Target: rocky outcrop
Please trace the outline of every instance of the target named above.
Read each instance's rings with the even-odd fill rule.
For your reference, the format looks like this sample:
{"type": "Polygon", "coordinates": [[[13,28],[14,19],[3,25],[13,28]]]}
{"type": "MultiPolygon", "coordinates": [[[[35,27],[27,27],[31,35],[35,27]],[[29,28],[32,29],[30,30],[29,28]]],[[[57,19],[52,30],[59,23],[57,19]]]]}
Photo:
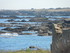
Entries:
{"type": "Polygon", "coordinates": [[[53,26],[52,32],[53,30],[53,35],[51,48],[51,52],[53,53],[70,53],[70,28],[62,28],[62,25],[61,27],[62,24],[53,24],[52,28],[53,26]],[[67,51],[68,52],[66,52],[66,51],[67,51]]]}

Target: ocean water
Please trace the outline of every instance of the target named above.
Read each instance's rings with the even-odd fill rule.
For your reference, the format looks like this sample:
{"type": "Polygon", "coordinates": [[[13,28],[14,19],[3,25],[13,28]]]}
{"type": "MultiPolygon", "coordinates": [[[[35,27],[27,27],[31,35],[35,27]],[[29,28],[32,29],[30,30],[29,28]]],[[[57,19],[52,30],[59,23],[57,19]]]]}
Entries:
{"type": "MultiPolygon", "coordinates": [[[[26,19],[23,19],[23,17],[33,17],[34,18],[35,16],[19,16],[18,14],[16,17],[19,17],[17,19],[13,19],[14,21],[21,21],[21,20],[29,21],[30,19],[27,18],[26,19]],[[22,18],[22,19],[19,19],[19,18],[22,18]]],[[[70,16],[46,16],[46,18],[49,18],[50,21],[50,18],[70,18],[70,16]]],[[[7,20],[10,20],[10,19],[0,19],[0,23],[13,23],[13,22],[9,22],[7,20]]],[[[51,20],[55,21],[56,19],[51,19],[51,20]]],[[[16,22],[16,23],[23,23],[23,22],[16,22]]],[[[5,17],[7,17],[7,15],[5,15],[5,17]]],[[[27,22],[24,22],[24,23],[27,23],[27,22]]],[[[4,15],[3,15],[4,16],[4,15]]],[[[9,15],[8,15],[9,16],[9,15]]],[[[30,22],[29,23],[30,23],[30,22]]]]}
{"type": "Polygon", "coordinates": [[[17,15],[16,17],[22,18],[25,17],[36,17],[34,16],[23,16],[17,15]]]}
{"type": "Polygon", "coordinates": [[[34,46],[40,48],[44,50],[50,50],[50,45],[52,42],[52,36],[42,36],[28,35],[18,35],[20,36],[8,37],[9,38],[5,37],[0,37],[0,50],[10,50],[14,51],[24,49],[22,50],[27,50],[25,49],[29,48],[29,46],[34,46]]]}
{"type": "MultiPolygon", "coordinates": [[[[70,16],[45,16],[47,17],[58,18],[70,18],[70,16]]],[[[16,15],[14,16],[19,18],[28,17],[33,17],[33,18],[37,16],[26,16],[16,15]]],[[[0,17],[10,17],[10,15],[0,15],[0,17]]]]}
{"type": "Polygon", "coordinates": [[[70,16],[46,16],[47,18],[51,17],[52,18],[70,18],[70,16]]]}

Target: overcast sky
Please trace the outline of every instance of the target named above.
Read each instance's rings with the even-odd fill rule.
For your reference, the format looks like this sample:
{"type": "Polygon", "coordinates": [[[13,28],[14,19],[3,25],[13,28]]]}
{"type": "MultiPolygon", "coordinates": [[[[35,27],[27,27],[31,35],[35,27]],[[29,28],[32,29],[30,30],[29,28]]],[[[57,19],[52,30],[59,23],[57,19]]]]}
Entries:
{"type": "Polygon", "coordinates": [[[0,9],[27,9],[34,8],[38,9],[43,8],[51,8],[64,7],[70,7],[70,0],[0,0],[0,9]]]}

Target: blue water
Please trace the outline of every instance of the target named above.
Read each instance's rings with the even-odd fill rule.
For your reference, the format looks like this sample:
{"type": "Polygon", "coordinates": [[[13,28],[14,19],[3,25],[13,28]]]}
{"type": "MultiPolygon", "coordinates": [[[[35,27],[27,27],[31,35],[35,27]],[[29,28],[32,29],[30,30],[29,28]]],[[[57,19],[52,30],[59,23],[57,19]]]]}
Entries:
{"type": "Polygon", "coordinates": [[[26,18],[24,19],[13,19],[16,21],[22,21],[23,20],[27,21],[31,20],[26,18]]]}
{"type": "Polygon", "coordinates": [[[9,23],[5,21],[10,20],[8,19],[0,19],[0,23],[9,23]]]}
{"type": "Polygon", "coordinates": [[[23,16],[17,15],[16,17],[22,18],[25,17],[36,17],[34,16],[23,16]]]}
{"type": "MultiPolygon", "coordinates": [[[[15,16],[21,18],[26,17],[36,17],[34,16],[27,16],[17,15],[15,16]]],[[[10,17],[10,15],[0,15],[0,17],[10,17]]]]}
{"type": "Polygon", "coordinates": [[[35,46],[42,49],[46,50],[50,50],[50,45],[52,41],[52,37],[50,36],[36,36],[24,35],[26,36],[21,35],[20,36],[7,38],[3,37],[0,37],[0,50],[13,50],[11,51],[18,50],[22,50],[20,49],[26,50],[26,49],[30,47],[28,46],[35,46]]]}
{"type": "MultiPolygon", "coordinates": [[[[65,18],[70,18],[70,16],[45,16],[48,17],[54,17],[59,18],[57,17],[62,18],[60,17],[65,18]]],[[[15,17],[21,17],[19,18],[28,17],[37,17],[35,16],[22,16],[18,15],[15,17]]]]}
{"type": "MultiPolygon", "coordinates": [[[[70,16],[45,16],[47,17],[51,17],[54,18],[52,17],[59,18],[57,17],[62,18],[70,18],[70,16]]],[[[26,17],[37,17],[35,16],[25,16],[17,15],[15,16],[21,18],[26,17]]],[[[10,17],[10,15],[0,15],[0,17],[10,17]]]]}
{"type": "Polygon", "coordinates": [[[70,18],[70,16],[46,16],[47,18],[51,17],[52,18],[70,18]]]}
{"type": "MultiPolygon", "coordinates": [[[[70,16],[45,16],[50,19],[50,18],[70,18],[70,16]]],[[[34,18],[36,16],[21,16],[17,15],[16,17],[20,17],[18,18],[13,20],[16,21],[22,21],[23,19],[19,19],[19,18],[28,17],[33,17],[34,18]]],[[[6,20],[10,20],[8,19],[0,19],[0,23],[11,23],[13,22],[9,22],[6,20]]],[[[31,20],[29,19],[26,18],[26,19],[23,20],[27,21],[31,20]]],[[[15,22],[18,23],[24,23],[22,22],[15,22]]],[[[51,20],[55,21],[55,19],[51,19],[51,20]]],[[[5,17],[7,16],[6,14],[5,17]]],[[[26,23],[28,22],[24,22],[26,23]]],[[[3,16],[4,16],[4,15],[3,14],[3,16]]],[[[8,14],[8,16],[9,16],[9,15],[8,14]]],[[[32,22],[31,21],[31,23],[32,23],[32,22]]]]}
{"type": "Polygon", "coordinates": [[[36,31],[22,31],[22,33],[30,33],[34,34],[38,32],[36,31]]]}

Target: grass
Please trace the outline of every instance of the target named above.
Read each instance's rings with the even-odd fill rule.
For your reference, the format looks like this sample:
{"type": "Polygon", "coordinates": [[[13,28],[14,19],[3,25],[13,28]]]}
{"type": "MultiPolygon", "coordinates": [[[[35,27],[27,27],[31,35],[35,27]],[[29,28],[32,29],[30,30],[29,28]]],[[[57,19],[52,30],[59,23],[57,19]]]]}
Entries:
{"type": "Polygon", "coordinates": [[[1,51],[0,53],[52,53],[50,51],[46,50],[34,50],[26,49],[28,50],[24,50],[16,51],[7,51],[9,52],[1,51]]]}
{"type": "Polygon", "coordinates": [[[21,51],[9,52],[7,53],[52,53],[50,51],[44,50],[31,50],[33,51],[28,50],[24,51],[23,50],[21,51]]]}

